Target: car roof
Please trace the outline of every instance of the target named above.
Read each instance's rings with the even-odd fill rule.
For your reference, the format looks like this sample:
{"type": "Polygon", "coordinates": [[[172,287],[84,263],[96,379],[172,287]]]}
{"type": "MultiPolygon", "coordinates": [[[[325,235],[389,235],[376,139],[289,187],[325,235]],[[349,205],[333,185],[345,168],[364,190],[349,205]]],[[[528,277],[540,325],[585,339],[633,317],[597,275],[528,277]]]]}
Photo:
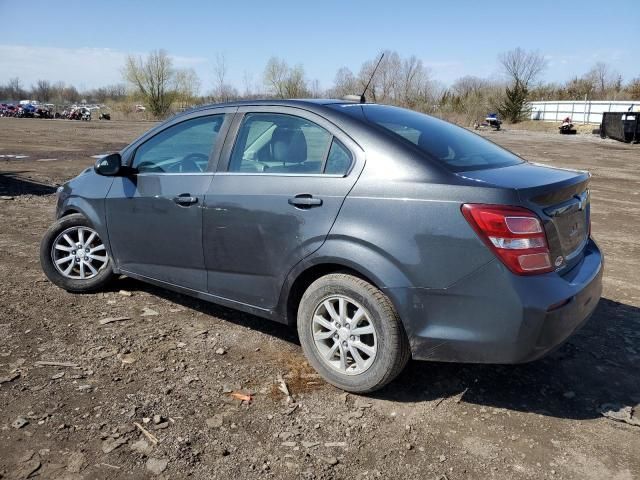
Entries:
{"type": "Polygon", "coordinates": [[[358,103],[341,99],[317,99],[264,99],[242,100],[220,103],[216,103],[200,105],[188,110],[182,113],[190,113],[203,110],[227,107],[256,106],[285,106],[303,108],[311,110],[326,110],[322,108],[329,105],[344,104],[356,104],[358,103]]]}

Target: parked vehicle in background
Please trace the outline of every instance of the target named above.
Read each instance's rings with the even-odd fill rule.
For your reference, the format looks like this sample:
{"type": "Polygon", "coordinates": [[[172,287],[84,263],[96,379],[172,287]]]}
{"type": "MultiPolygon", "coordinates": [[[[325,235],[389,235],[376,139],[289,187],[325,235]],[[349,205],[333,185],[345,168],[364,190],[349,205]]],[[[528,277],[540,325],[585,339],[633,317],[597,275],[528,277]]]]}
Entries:
{"type": "Polygon", "coordinates": [[[570,117],[566,117],[558,128],[560,134],[575,134],[578,132],[577,131],[574,127],[574,125],[570,117]]]}
{"type": "Polygon", "coordinates": [[[504,123],[500,119],[496,113],[489,113],[482,123],[475,122],[474,127],[477,130],[481,128],[492,128],[498,132],[501,128],[501,124],[504,123]]]}
{"type": "Polygon", "coordinates": [[[73,293],[102,288],[117,273],[297,327],[300,341],[309,362],[328,382],[350,392],[372,392],[396,378],[409,359],[489,363],[517,363],[536,359],[551,351],[585,323],[597,305],[602,286],[602,254],[590,235],[589,173],[532,164],[465,129],[422,114],[395,107],[327,100],[272,100],[206,106],[172,117],[117,153],[102,158],[58,190],[57,219],[42,239],[40,256],[44,272],[53,283],[73,293]]]}
{"type": "Polygon", "coordinates": [[[144,105],[137,104],[139,105],[135,105],[135,111],[138,112],[142,112],[146,111],[146,107],[142,106],[144,105]]]}
{"type": "Polygon", "coordinates": [[[91,119],[91,111],[90,109],[86,107],[82,107],[80,110],[80,119],[84,121],[90,121],[91,119]]]}

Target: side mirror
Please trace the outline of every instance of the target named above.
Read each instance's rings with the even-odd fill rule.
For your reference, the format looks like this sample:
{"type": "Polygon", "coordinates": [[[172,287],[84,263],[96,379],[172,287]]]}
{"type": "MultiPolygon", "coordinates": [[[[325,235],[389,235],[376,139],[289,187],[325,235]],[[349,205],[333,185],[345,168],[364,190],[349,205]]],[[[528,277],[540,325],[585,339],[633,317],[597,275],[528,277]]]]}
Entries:
{"type": "Polygon", "coordinates": [[[95,164],[94,169],[99,175],[108,176],[115,176],[121,173],[122,165],[122,161],[120,153],[114,153],[105,156],[98,159],[95,164]]]}

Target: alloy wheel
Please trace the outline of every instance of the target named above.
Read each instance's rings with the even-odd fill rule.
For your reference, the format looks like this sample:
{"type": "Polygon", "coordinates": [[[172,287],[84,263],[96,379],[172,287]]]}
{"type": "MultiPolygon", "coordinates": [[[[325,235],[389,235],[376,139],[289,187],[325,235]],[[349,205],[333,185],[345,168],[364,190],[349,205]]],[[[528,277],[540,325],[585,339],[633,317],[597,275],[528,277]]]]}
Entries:
{"type": "Polygon", "coordinates": [[[349,375],[358,375],[369,369],[375,360],[378,348],[376,329],[366,309],[349,297],[336,295],[324,299],[315,309],[312,322],[312,333],[315,347],[324,363],[341,373],[349,375]]]}
{"type": "Polygon", "coordinates": [[[56,269],[66,278],[77,280],[87,280],[96,276],[108,263],[109,259],[105,247],[96,231],[86,226],[75,226],[65,230],[58,235],[51,246],[51,258],[56,269]]]}

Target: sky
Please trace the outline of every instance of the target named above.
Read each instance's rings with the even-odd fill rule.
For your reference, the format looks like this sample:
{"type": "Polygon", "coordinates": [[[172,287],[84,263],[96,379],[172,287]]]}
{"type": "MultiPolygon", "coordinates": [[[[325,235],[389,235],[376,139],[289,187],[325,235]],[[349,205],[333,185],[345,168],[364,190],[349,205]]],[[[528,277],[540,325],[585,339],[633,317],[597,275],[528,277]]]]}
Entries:
{"type": "Polygon", "coordinates": [[[308,81],[318,80],[322,88],[330,88],[337,70],[344,65],[357,73],[364,61],[374,58],[384,49],[396,50],[403,58],[415,54],[430,69],[434,79],[448,85],[463,75],[497,78],[500,74],[497,55],[517,47],[541,52],[549,62],[543,77],[547,81],[563,81],[586,72],[596,61],[606,62],[627,80],[640,76],[640,54],[637,47],[640,34],[640,0],[592,1],[449,0],[363,1],[358,0],[282,1],[113,0],[89,1],[0,0],[0,84],[18,76],[26,88],[40,79],[69,82],[82,90],[122,82],[122,65],[127,54],[144,55],[154,49],[165,49],[172,56],[175,67],[195,69],[202,82],[202,94],[213,89],[215,59],[222,55],[226,59],[228,81],[242,92],[247,82],[261,86],[263,69],[270,56],[280,57],[290,65],[303,64],[308,81]]]}

